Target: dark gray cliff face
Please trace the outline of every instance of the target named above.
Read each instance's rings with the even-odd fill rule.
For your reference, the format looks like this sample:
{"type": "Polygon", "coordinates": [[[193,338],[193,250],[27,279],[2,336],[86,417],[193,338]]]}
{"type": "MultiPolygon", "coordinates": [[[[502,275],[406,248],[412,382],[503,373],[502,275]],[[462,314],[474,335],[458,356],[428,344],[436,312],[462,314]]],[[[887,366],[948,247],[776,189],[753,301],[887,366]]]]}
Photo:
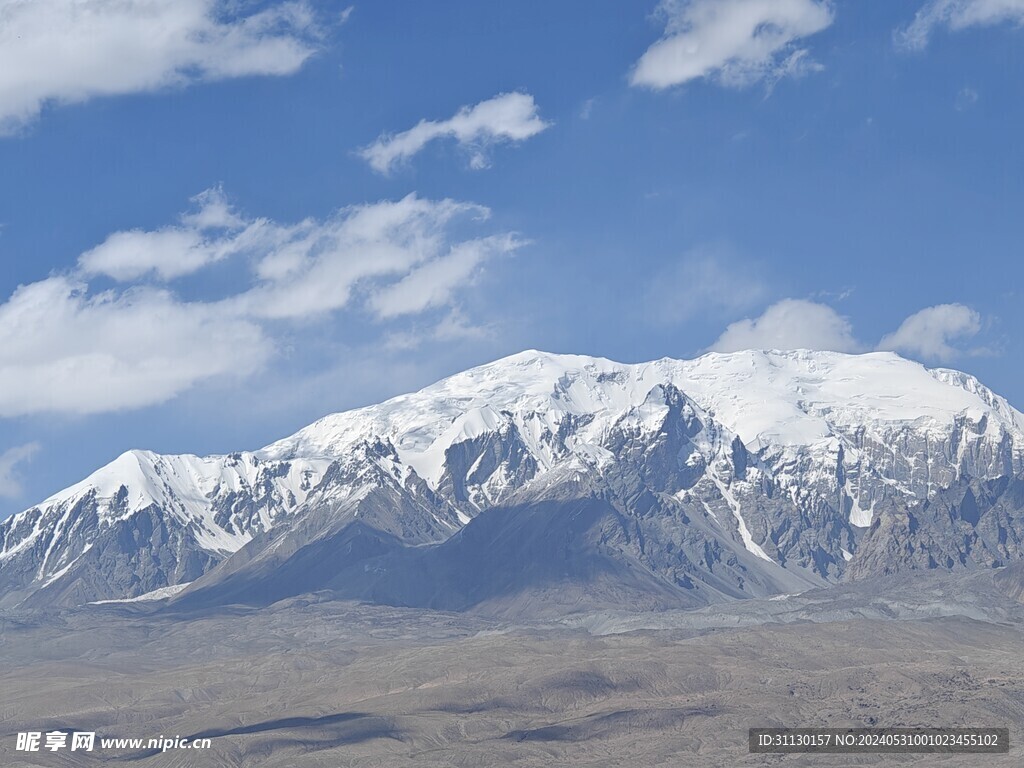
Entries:
{"type": "Polygon", "coordinates": [[[893,506],[881,514],[865,536],[859,555],[850,564],[846,577],[853,580],[910,570],[998,568],[1024,558],[1024,474],[990,480],[966,479],[926,500],[909,505],[893,506]]]}
{"type": "Polygon", "coordinates": [[[597,494],[619,511],[611,540],[660,576],[685,589],[703,589],[713,595],[736,597],[775,593],[783,582],[789,588],[821,583],[794,554],[792,547],[779,548],[773,540],[792,518],[799,517],[799,510],[784,496],[759,467],[740,441],[697,410],[696,406],[675,387],[659,387],[651,391],[644,406],[665,405],[661,424],[639,426],[629,413],[613,426],[608,444],[616,458],[598,472],[594,480],[597,494]],[[751,537],[747,543],[740,527],[745,527],[751,537]]]}
{"type": "Polygon", "coordinates": [[[0,549],[7,555],[0,565],[0,607],[9,607],[22,601],[30,592],[40,588],[50,574],[58,574],[72,562],[68,557],[69,552],[78,553],[86,549],[94,537],[91,532],[98,528],[97,506],[94,494],[88,494],[68,506],[64,512],[71,522],[71,526],[48,525],[46,511],[38,507],[4,521],[0,526],[0,549]],[[52,556],[54,565],[46,568],[52,556]],[[37,531],[41,531],[42,535],[32,536],[37,531]]]}
{"type": "MultiPolygon", "coordinates": [[[[833,446],[783,450],[771,447],[760,452],[753,461],[773,488],[766,488],[765,499],[789,498],[792,504],[769,504],[767,510],[759,499],[744,499],[744,507],[755,521],[762,520],[755,532],[774,543],[773,556],[808,567],[831,580],[842,578],[847,569],[847,561],[859,562],[866,540],[879,541],[896,532],[906,516],[905,510],[967,480],[998,481],[1021,471],[1021,448],[1007,431],[992,433],[986,420],[977,421],[958,417],[941,439],[931,432],[909,426],[860,428],[848,431],[839,430],[833,446]]],[[[1021,530],[1021,522],[1010,519],[1007,530],[1021,530]]]]}
{"type": "MultiPolygon", "coordinates": [[[[326,419],[264,451],[206,458],[130,452],[77,486],[0,524],[0,605],[73,605],[94,600],[125,599],[198,580],[208,597],[217,579],[231,577],[222,599],[291,595],[298,589],[335,588],[343,572],[357,590],[378,595],[377,570],[355,572],[380,558],[399,558],[384,570],[445,572],[438,557],[469,561],[494,588],[483,602],[507,600],[485,571],[504,568],[508,589],[534,595],[537,574],[554,574],[558,552],[573,553],[575,578],[594,572],[606,586],[629,573],[635,600],[640,586],[688,605],[805,589],[809,586],[907,569],[994,567],[1022,556],[1022,507],[1014,500],[1024,457],[1024,417],[968,376],[923,368],[891,356],[857,358],[820,353],[747,353],[705,361],[664,361],[636,366],[534,353],[470,371],[415,394],[326,419]],[[551,550],[533,524],[554,536],[579,538],[569,549],[551,550]],[[742,424],[748,418],[763,430],[746,443],[726,423],[742,424]],[[579,513],[575,523],[559,529],[558,503],[579,513]],[[935,401],[915,411],[917,392],[928,390],[935,401]],[[906,392],[894,394],[904,373],[915,382],[906,392]],[[469,542],[488,544],[486,553],[469,552],[469,542]],[[778,376],[796,377],[779,391],[778,376]]],[[[598,604],[613,588],[578,593],[598,604]]]]}
{"type": "MultiPolygon", "coordinates": [[[[44,511],[36,509],[18,524],[32,530],[37,526],[44,533],[6,559],[0,569],[0,608],[22,603],[28,606],[75,605],[94,600],[130,598],[170,585],[190,581],[223,559],[223,555],[197,547],[191,532],[169,513],[155,505],[125,515],[126,495],[123,488],[106,504],[91,492],[64,505],[60,525],[50,528],[43,527],[44,511]],[[109,522],[102,519],[113,514],[109,522]]],[[[26,535],[16,524],[4,532],[15,541],[26,535]]]]}
{"type": "Polygon", "coordinates": [[[1005,433],[997,435],[988,434],[988,419],[977,421],[962,416],[956,418],[947,432],[938,437],[906,425],[874,431],[872,435],[862,428],[846,436],[848,448],[846,455],[854,460],[845,470],[853,487],[864,488],[861,506],[868,506],[874,501],[883,501],[895,492],[923,498],[932,492],[950,486],[962,476],[977,477],[993,477],[1006,476],[1020,470],[1020,448],[1015,452],[1011,436],[1005,433]],[[879,487],[878,478],[888,480],[889,494],[879,487]],[[862,470],[867,467],[872,469],[865,475],[862,470]]]}
{"type": "Polygon", "coordinates": [[[29,593],[21,606],[35,608],[77,605],[93,601],[132,598],[172,585],[190,582],[209,570],[224,558],[196,547],[189,533],[173,522],[169,524],[163,512],[154,507],[141,511],[104,529],[93,541],[85,554],[76,560],[68,570],[44,582],[42,586],[29,593]]]}

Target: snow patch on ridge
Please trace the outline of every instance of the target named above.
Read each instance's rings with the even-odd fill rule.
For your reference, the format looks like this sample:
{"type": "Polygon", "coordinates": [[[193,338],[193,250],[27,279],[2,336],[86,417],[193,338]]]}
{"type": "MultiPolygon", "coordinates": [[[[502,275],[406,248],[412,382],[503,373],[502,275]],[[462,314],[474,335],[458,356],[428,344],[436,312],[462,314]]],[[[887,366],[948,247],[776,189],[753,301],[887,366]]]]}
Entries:
{"type": "Polygon", "coordinates": [[[188,582],[161,588],[132,598],[93,601],[87,604],[93,605],[118,604],[155,601],[165,599],[173,596],[185,590],[192,582],[188,582]]]}
{"type": "Polygon", "coordinates": [[[724,483],[712,473],[708,473],[708,476],[716,486],[732,512],[737,524],[740,535],[745,548],[754,555],[768,562],[775,564],[774,560],[766,554],[762,548],[754,541],[741,513],[741,506],[724,483]]]}

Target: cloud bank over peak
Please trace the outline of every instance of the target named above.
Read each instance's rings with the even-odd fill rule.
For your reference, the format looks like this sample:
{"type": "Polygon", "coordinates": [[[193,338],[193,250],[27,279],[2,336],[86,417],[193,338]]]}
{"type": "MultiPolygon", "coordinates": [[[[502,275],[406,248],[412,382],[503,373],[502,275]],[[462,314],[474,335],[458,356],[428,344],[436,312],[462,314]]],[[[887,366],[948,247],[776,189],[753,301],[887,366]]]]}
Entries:
{"type": "Polygon", "coordinates": [[[809,349],[842,352],[863,352],[863,346],[855,339],[851,322],[827,305],[801,299],[785,299],[770,306],[757,318],[740,320],[729,325],[716,342],[709,347],[710,351],[729,352],[751,349],[809,349]]]}
{"type": "Polygon", "coordinates": [[[552,125],[540,118],[538,108],[532,95],[521,92],[511,92],[498,95],[475,105],[462,107],[449,119],[438,121],[422,120],[411,129],[395,134],[385,134],[359,152],[375,171],[386,174],[412,158],[433,141],[444,138],[452,138],[463,148],[470,152],[470,168],[481,169],[488,166],[487,149],[492,145],[504,142],[519,142],[537,135],[552,125]]]}
{"type": "Polygon", "coordinates": [[[978,334],[983,326],[979,312],[961,304],[943,304],[924,309],[908,317],[896,331],[885,336],[878,345],[878,349],[904,352],[915,356],[947,362],[963,352],[952,344],[956,341],[970,339],[978,334]]]}
{"type": "Polygon", "coordinates": [[[799,46],[797,42],[829,27],[834,19],[831,3],[817,0],[663,0],[658,9],[666,24],[664,36],[648,48],[631,72],[631,84],[658,90],[705,78],[726,86],[743,87],[764,80],[772,83],[785,76],[798,76],[819,67],[811,59],[807,49],[799,46]]]}
{"type": "Polygon", "coordinates": [[[803,299],[785,299],[770,306],[757,318],[750,318],[731,323],[708,351],[730,352],[748,349],[807,349],[854,353],[874,350],[899,352],[928,361],[948,362],[962,354],[975,354],[977,350],[957,346],[955,342],[966,342],[978,335],[982,329],[981,316],[974,310],[961,304],[944,304],[925,308],[906,318],[897,330],[884,336],[877,345],[869,345],[857,339],[851,321],[826,304],[803,299]]]}
{"type": "Polygon", "coordinates": [[[238,15],[238,4],[222,0],[0,0],[0,133],[10,133],[36,118],[46,105],[78,103],[97,97],[145,92],[171,86],[256,75],[288,75],[297,71],[316,52],[322,32],[311,4],[303,1],[277,2],[249,15],[238,15]]]}

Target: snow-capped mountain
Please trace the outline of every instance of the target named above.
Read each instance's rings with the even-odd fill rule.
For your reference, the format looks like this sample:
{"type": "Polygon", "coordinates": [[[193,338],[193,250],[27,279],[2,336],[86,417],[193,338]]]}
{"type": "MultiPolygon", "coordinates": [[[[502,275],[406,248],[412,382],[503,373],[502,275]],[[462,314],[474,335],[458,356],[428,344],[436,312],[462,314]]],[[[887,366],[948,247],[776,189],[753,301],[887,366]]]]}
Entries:
{"type": "Polygon", "coordinates": [[[923,502],[965,480],[1009,478],[1024,471],[1024,416],[972,377],[954,370],[931,370],[891,353],[743,352],[628,365],[597,358],[528,351],[458,374],[417,392],[359,409],[329,416],[257,452],[202,458],[130,451],[83,481],[0,525],[0,604],[70,604],[102,599],[129,598],[198,578],[226,559],[217,571],[242,573],[241,561],[274,563],[316,541],[323,544],[355,522],[405,545],[439,544],[493,509],[576,495],[604,499],[616,513],[622,538],[636,562],[670,585],[695,585],[705,599],[754,594],[839,579],[888,510],[923,502]]]}
{"type": "Polygon", "coordinates": [[[163,586],[190,581],[280,519],[294,511],[319,484],[330,462],[320,459],[267,462],[248,452],[215,457],[164,456],[145,451],[128,451],[81,482],[62,491],[34,507],[5,521],[0,528],[0,591],[11,597],[53,586],[57,592],[70,584],[77,586],[67,598],[76,601],[80,586],[83,598],[93,599],[93,594],[135,596],[163,586]],[[83,582],[81,570],[88,565],[99,571],[83,582]]]}

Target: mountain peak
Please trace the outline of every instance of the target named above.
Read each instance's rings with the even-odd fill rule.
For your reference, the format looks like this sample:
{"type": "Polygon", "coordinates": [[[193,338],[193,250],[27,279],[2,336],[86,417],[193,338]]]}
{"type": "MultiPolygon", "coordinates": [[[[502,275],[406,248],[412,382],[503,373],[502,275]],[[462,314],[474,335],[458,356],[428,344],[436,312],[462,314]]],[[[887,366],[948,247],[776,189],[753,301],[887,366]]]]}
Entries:
{"type": "Polygon", "coordinates": [[[837,429],[854,429],[861,425],[927,422],[944,425],[961,416],[979,422],[986,413],[994,413],[993,426],[1024,432],[1024,417],[970,376],[932,370],[889,351],[857,354],[803,350],[708,353],[690,361],[668,358],[630,365],[597,357],[528,350],[453,375],[423,389],[371,406],[328,416],[290,437],[264,448],[259,455],[278,458],[307,455],[334,455],[347,444],[375,433],[387,434],[405,457],[427,449],[465,411],[484,407],[521,415],[545,413],[550,416],[546,426],[554,430],[565,414],[588,417],[618,412],[641,403],[655,385],[672,384],[753,447],[807,445],[828,438],[837,429]]]}
{"type": "MultiPolygon", "coordinates": [[[[74,578],[98,580],[113,596],[128,583],[132,590],[160,588],[233,554],[287,517],[342,528],[356,518],[400,539],[420,544],[442,540],[484,511],[528,494],[566,493],[566,477],[581,487],[615,481],[637,510],[658,508],[669,517],[661,534],[686,537],[681,524],[733,551],[779,570],[788,559],[823,576],[834,577],[884,505],[928,498],[964,476],[995,479],[1024,468],[1024,417],[969,374],[929,368],[891,353],[846,354],[833,352],[750,350],[628,364],[597,357],[528,350],[453,375],[420,390],[373,405],[330,415],[257,452],[205,457],[128,451],[83,481],[0,525],[0,600],[4,573],[21,566],[17,589],[40,589],[71,567],[100,569],[74,578]],[[151,546],[143,534],[131,529],[136,520],[166,551],[135,554],[138,570],[108,571],[84,556],[90,546],[151,546]],[[818,532],[803,529],[816,524],[831,526],[826,548],[818,532]],[[159,564],[170,562],[189,564],[172,578],[159,564]]],[[[715,580],[716,587],[731,595],[736,587],[715,580]]]]}

